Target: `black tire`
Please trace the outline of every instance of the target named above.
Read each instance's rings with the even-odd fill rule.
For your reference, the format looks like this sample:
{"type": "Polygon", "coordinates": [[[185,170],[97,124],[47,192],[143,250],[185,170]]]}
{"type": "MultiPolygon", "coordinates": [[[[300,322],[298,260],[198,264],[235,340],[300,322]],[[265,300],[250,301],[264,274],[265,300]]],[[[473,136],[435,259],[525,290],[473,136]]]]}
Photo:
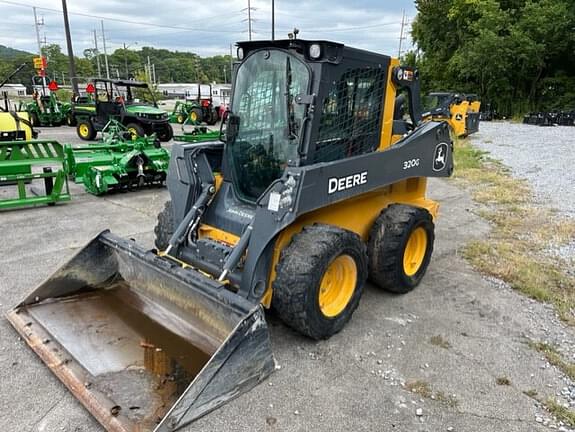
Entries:
{"type": "Polygon", "coordinates": [[[30,123],[31,123],[33,127],[37,127],[41,126],[41,123],[39,117],[36,113],[32,113],[29,117],[30,119],[30,123]]]}
{"type": "Polygon", "coordinates": [[[165,204],[164,209],[158,214],[157,219],[157,223],[154,229],[155,237],[155,244],[158,250],[163,251],[168,247],[170,238],[171,238],[176,228],[174,220],[173,211],[173,207],[171,201],[167,201],[165,204]]]}
{"type": "Polygon", "coordinates": [[[145,130],[144,130],[143,126],[137,123],[128,123],[126,126],[127,130],[132,134],[132,139],[133,139],[137,138],[133,135],[135,134],[138,137],[142,137],[146,136],[145,130]]]}
{"type": "Polygon", "coordinates": [[[394,204],[386,208],[375,221],[370,232],[368,245],[369,267],[369,274],[370,280],[383,289],[396,293],[406,293],[414,289],[420,282],[429,264],[433,250],[434,236],[434,225],[431,216],[427,210],[406,205],[394,204]],[[408,274],[404,265],[404,256],[406,247],[411,236],[418,228],[422,228],[426,235],[425,252],[422,259],[417,262],[421,264],[413,266],[417,269],[413,274],[408,274]]]}
{"type": "Polygon", "coordinates": [[[76,126],[77,123],[76,120],[75,116],[72,114],[68,114],[66,117],[66,124],[71,127],[76,126]]]}
{"type": "Polygon", "coordinates": [[[190,112],[190,119],[193,125],[194,124],[199,124],[203,122],[204,121],[203,110],[198,107],[194,107],[190,112]],[[193,117],[195,113],[196,118],[194,121],[193,117]]]}
{"type": "Polygon", "coordinates": [[[291,243],[282,251],[280,259],[276,267],[277,276],[273,284],[272,306],[286,325],[307,336],[316,340],[328,338],[341,330],[351,317],[358,305],[367,276],[367,261],[366,246],[357,234],[333,226],[318,224],[306,227],[299,233],[293,236],[291,243]],[[352,293],[341,311],[331,316],[325,315],[320,304],[320,285],[328,267],[339,257],[351,258],[355,264],[356,274],[352,293]]]}
{"type": "Polygon", "coordinates": [[[162,131],[158,132],[157,136],[159,140],[163,142],[167,142],[171,140],[173,137],[173,130],[171,126],[172,125],[166,124],[162,131]]]}
{"type": "Polygon", "coordinates": [[[90,120],[80,120],[78,123],[76,128],[78,137],[83,140],[90,141],[96,139],[97,132],[94,127],[90,120]]]}
{"type": "Polygon", "coordinates": [[[218,115],[215,109],[212,108],[209,112],[209,115],[207,120],[206,121],[208,125],[213,125],[217,123],[218,119],[218,115]]]}

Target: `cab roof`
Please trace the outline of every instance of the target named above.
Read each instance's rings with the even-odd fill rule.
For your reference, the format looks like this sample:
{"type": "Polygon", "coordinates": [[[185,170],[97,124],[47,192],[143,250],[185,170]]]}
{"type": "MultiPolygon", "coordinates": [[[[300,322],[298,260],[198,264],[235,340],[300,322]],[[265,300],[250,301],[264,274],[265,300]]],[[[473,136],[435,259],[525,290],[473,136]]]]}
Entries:
{"type": "Polygon", "coordinates": [[[147,82],[143,82],[132,80],[117,80],[102,78],[96,78],[92,80],[94,83],[99,82],[104,82],[111,83],[117,86],[126,87],[128,86],[133,87],[147,88],[148,86],[147,82]]]}
{"type": "Polygon", "coordinates": [[[276,48],[288,50],[295,50],[299,53],[305,56],[307,61],[314,62],[320,62],[339,63],[344,58],[352,58],[357,60],[375,63],[385,63],[389,61],[391,57],[386,55],[347,46],[341,43],[332,41],[322,40],[288,39],[283,39],[279,40],[267,40],[245,41],[237,42],[235,46],[240,47],[244,50],[244,59],[252,51],[264,48],[276,48]],[[317,44],[321,46],[322,56],[318,59],[311,59],[308,54],[309,48],[312,44],[317,44]]]}

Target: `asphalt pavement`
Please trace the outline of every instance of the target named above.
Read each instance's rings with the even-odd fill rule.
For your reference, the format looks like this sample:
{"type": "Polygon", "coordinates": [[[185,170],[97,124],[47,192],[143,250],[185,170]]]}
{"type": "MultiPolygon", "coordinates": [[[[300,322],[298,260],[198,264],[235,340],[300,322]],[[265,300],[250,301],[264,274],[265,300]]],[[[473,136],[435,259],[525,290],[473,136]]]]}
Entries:
{"type": "MultiPolygon", "coordinates": [[[[392,295],[369,285],[355,314],[344,330],[327,341],[317,342],[300,337],[268,313],[273,349],[279,368],[267,381],[182,430],[187,431],[468,431],[545,431],[562,427],[528,394],[535,390],[540,398],[554,397],[572,383],[526,344],[531,339],[575,347],[575,332],[562,324],[551,307],[529,300],[499,282],[488,280],[473,270],[459,254],[466,241],[487,234],[490,225],[474,214],[475,206],[468,194],[448,180],[429,181],[429,194],[441,204],[432,263],[419,288],[406,295],[392,295]],[[430,390],[416,393],[409,390],[413,386],[430,390]]],[[[73,201],[52,206],[0,212],[2,251],[0,255],[0,311],[3,315],[99,232],[108,228],[120,236],[134,238],[143,246],[152,247],[156,215],[169,195],[165,189],[153,189],[95,197],[85,193],[80,185],[72,185],[73,201]]],[[[5,319],[0,319],[0,432],[94,432],[103,430],[20,338],[5,319]]],[[[43,129],[41,137],[71,142],[76,140],[73,128],[43,129]]]]}

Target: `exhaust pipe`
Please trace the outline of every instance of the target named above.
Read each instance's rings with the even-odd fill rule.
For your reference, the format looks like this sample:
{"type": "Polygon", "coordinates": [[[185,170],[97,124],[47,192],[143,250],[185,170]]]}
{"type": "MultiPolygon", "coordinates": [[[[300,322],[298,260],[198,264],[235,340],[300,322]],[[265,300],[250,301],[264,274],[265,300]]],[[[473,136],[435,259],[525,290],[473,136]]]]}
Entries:
{"type": "Polygon", "coordinates": [[[28,344],[54,373],[109,432],[168,432],[177,430],[252,388],[271,373],[275,366],[263,309],[226,289],[222,284],[191,268],[184,268],[168,259],[141,248],[132,240],[125,240],[106,231],[96,237],[74,257],[43,283],[22,302],[7,314],[7,318],[28,344]]]}

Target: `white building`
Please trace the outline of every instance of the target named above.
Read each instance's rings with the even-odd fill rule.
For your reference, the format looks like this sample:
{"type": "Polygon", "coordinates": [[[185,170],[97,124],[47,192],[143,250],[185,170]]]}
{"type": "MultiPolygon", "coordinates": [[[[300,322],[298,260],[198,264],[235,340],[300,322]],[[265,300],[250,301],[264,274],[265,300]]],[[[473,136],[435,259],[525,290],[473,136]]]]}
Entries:
{"type": "Polygon", "coordinates": [[[26,96],[26,88],[24,85],[20,84],[5,84],[4,86],[0,88],[0,94],[3,94],[5,91],[9,97],[22,97],[26,96]]]}
{"type": "Polygon", "coordinates": [[[160,92],[166,97],[171,98],[185,98],[186,90],[195,84],[187,83],[168,83],[166,84],[158,84],[157,87],[160,92]]]}
{"type": "Polygon", "coordinates": [[[165,97],[172,98],[179,98],[189,100],[197,100],[199,95],[199,99],[207,99],[212,98],[214,106],[226,105],[229,104],[231,93],[231,84],[208,84],[186,83],[168,83],[166,84],[159,84],[158,89],[165,97]]]}

